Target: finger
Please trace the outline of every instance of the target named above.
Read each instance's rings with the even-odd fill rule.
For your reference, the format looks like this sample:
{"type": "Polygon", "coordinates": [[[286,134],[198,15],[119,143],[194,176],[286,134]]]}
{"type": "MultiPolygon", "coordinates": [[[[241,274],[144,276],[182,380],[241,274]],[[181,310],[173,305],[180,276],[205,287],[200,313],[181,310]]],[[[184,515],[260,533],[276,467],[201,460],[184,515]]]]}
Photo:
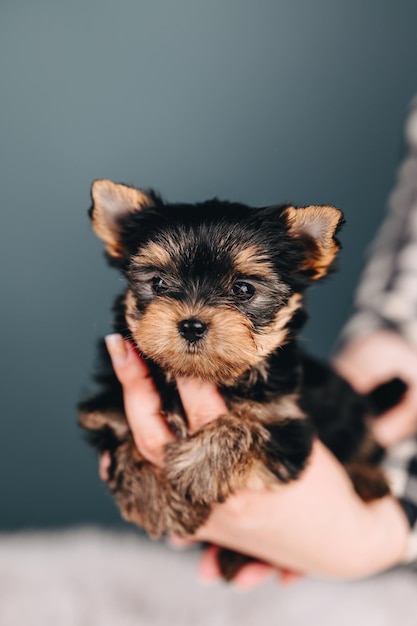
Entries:
{"type": "MultiPolygon", "coordinates": [[[[276,573],[276,568],[266,563],[258,561],[255,561],[242,567],[233,579],[232,583],[235,587],[243,590],[249,589],[258,585],[270,578],[276,573]]],[[[212,545],[205,550],[203,555],[200,560],[198,568],[198,573],[201,580],[208,582],[218,580],[222,578],[218,558],[220,547],[212,545]]]]}
{"type": "Polygon", "coordinates": [[[128,422],[136,445],[145,458],[155,464],[163,466],[164,446],[175,438],[161,414],[161,401],[145,363],[130,344],[117,334],[106,336],[106,343],[115,372],[123,388],[124,405],[128,422]]]}
{"type": "Polygon", "coordinates": [[[254,561],[241,568],[232,581],[233,585],[239,589],[246,590],[255,587],[276,575],[276,568],[266,563],[259,561],[254,561]]]}
{"type": "Polygon", "coordinates": [[[417,354],[415,350],[406,344],[404,340],[396,332],[383,330],[372,333],[368,336],[354,340],[349,344],[335,357],[333,364],[337,371],[344,377],[361,393],[368,393],[375,387],[395,377],[401,378],[410,386],[417,384],[417,354]]]}
{"type": "Polygon", "coordinates": [[[205,582],[212,582],[221,579],[221,573],[219,564],[218,560],[218,556],[220,548],[214,545],[212,545],[206,548],[199,562],[198,567],[198,575],[200,579],[205,582]]]}
{"type": "Polygon", "coordinates": [[[401,403],[372,422],[372,429],[375,437],[380,444],[385,447],[389,447],[398,443],[402,440],[415,434],[417,430],[417,391],[413,389],[407,392],[401,403]]]}
{"type": "Polygon", "coordinates": [[[280,585],[285,586],[291,585],[305,577],[305,575],[300,572],[295,571],[286,569],[280,569],[279,572],[279,581],[280,585]]]}
{"type": "Polygon", "coordinates": [[[180,397],[186,414],[188,419],[189,427],[191,433],[198,431],[203,426],[223,414],[227,413],[227,408],[223,399],[215,386],[209,383],[196,379],[186,379],[182,378],[177,380],[177,385],[180,397]]]}

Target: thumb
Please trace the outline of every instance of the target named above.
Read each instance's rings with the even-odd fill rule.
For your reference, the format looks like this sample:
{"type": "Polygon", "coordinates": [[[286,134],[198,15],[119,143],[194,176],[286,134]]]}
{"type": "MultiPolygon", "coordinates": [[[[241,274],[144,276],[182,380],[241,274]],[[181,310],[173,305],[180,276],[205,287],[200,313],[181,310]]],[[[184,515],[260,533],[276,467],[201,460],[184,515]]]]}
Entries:
{"type": "Polygon", "coordinates": [[[106,337],[106,343],[116,375],[122,386],[125,412],[136,446],[147,460],[157,465],[162,465],[164,454],[164,446],[169,442],[174,440],[174,436],[163,417],[161,411],[161,401],[146,364],[140,357],[132,345],[128,341],[124,341],[121,335],[113,334],[106,337]]]}

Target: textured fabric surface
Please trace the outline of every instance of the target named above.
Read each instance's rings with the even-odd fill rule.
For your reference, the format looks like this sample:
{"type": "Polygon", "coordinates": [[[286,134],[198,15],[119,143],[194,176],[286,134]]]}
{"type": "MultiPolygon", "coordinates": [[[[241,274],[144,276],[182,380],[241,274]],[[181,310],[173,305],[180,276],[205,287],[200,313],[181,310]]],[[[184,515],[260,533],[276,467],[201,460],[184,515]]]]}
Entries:
{"type": "Polygon", "coordinates": [[[66,532],[0,535],[0,626],[235,626],[273,625],[288,626],[304,626],[309,623],[324,626],[391,626],[400,622],[402,626],[415,626],[417,622],[417,572],[413,569],[401,568],[370,579],[354,582],[330,582],[314,580],[304,580],[288,588],[281,588],[273,580],[252,591],[241,593],[224,584],[204,585],[196,579],[197,551],[179,553],[161,544],[152,543],[132,533],[118,534],[92,529],[81,529],[66,532]]]}

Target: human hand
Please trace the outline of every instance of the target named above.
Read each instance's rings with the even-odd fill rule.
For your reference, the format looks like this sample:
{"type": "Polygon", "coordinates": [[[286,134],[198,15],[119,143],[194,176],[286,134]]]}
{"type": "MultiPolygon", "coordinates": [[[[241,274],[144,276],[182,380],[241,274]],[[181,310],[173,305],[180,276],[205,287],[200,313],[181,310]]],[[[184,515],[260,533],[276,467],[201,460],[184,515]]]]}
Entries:
{"type": "MultiPolygon", "coordinates": [[[[123,388],[125,410],[135,442],[142,455],[156,465],[162,466],[164,445],[175,439],[162,416],[160,400],[146,365],[128,342],[120,342],[120,336],[110,335],[106,340],[116,374],[123,388]]],[[[219,415],[228,412],[223,400],[214,386],[197,381],[179,380],[178,387],[187,415],[190,432],[194,432],[219,415]]],[[[280,570],[266,563],[254,562],[243,567],[232,582],[236,585],[247,588],[258,584],[274,573],[279,573],[281,582],[289,582],[297,578],[297,574],[286,570],[280,570]]],[[[221,577],[217,559],[218,547],[212,546],[206,549],[199,567],[200,577],[206,581],[221,577]]],[[[109,482],[110,454],[106,452],[99,457],[99,474],[102,481],[109,482]]],[[[168,540],[173,547],[184,547],[204,540],[196,536],[188,539],[171,536],[168,540]]]]}
{"type": "MultiPolygon", "coordinates": [[[[355,493],[344,469],[320,442],[315,441],[309,465],[300,478],[289,485],[279,485],[257,491],[244,490],[232,496],[224,504],[214,505],[209,521],[191,538],[227,547],[255,557],[283,570],[337,577],[356,577],[370,574],[400,562],[404,553],[408,529],[405,517],[396,501],[391,496],[365,505],[355,493]]],[[[123,388],[126,413],[136,445],[144,456],[157,465],[163,465],[164,446],[175,437],[168,428],[160,412],[160,401],[146,367],[132,348],[115,340],[115,344],[108,343],[115,370],[123,388]]],[[[224,402],[217,390],[209,384],[193,380],[178,380],[177,385],[192,433],[225,411],[224,402]]],[[[203,560],[202,569],[213,568],[215,552],[213,547],[203,560]]]]}
{"type": "Polygon", "coordinates": [[[387,330],[378,330],[367,336],[353,341],[345,347],[341,353],[336,356],[334,363],[336,369],[359,393],[366,394],[381,384],[386,382],[395,377],[402,379],[407,384],[407,390],[399,404],[387,411],[384,415],[377,418],[373,423],[374,434],[379,443],[385,447],[389,447],[408,437],[415,435],[417,431],[417,350],[409,346],[398,333],[387,330]]]}

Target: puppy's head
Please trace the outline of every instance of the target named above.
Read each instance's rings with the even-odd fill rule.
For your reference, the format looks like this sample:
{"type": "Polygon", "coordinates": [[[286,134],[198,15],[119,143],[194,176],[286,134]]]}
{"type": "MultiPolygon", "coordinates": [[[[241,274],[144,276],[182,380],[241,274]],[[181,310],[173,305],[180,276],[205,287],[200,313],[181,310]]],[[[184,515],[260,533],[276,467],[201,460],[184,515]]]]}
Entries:
{"type": "Polygon", "coordinates": [[[285,205],[256,209],[243,205],[213,200],[199,204],[166,204],[155,194],[105,180],[98,180],[93,183],[91,216],[94,230],[103,241],[110,259],[122,269],[128,280],[126,300],[126,318],[132,337],[140,351],[177,377],[198,377],[218,384],[237,379],[246,371],[259,365],[264,358],[286,342],[290,332],[291,322],[301,305],[303,292],[311,282],[324,276],[333,262],[340,247],[335,235],[342,221],[342,212],[331,206],[312,206],[300,208],[285,205]]]}

